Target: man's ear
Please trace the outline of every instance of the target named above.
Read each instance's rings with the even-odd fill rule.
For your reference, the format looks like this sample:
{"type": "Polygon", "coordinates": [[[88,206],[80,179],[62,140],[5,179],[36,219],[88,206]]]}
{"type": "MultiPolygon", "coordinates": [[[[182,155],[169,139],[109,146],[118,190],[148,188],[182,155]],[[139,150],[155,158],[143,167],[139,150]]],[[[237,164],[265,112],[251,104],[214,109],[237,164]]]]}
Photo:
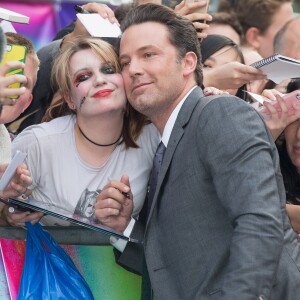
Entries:
{"type": "Polygon", "coordinates": [[[183,72],[184,76],[187,76],[194,73],[195,70],[197,65],[197,57],[195,53],[193,52],[187,52],[184,57],[183,60],[183,66],[184,70],[183,72]]]}
{"type": "Polygon", "coordinates": [[[245,37],[247,44],[248,44],[257,50],[261,47],[261,37],[262,39],[261,33],[259,29],[255,27],[250,27],[247,31],[245,35],[245,37]]]}

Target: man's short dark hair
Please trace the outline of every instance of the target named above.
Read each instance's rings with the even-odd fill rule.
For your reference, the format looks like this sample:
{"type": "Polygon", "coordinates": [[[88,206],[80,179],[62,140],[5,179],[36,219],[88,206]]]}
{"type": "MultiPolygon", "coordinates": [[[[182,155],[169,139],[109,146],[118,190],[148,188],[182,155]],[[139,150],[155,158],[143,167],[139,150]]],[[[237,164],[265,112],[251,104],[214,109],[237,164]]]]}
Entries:
{"type": "Polygon", "coordinates": [[[201,86],[203,79],[201,64],[200,44],[197,35],[196,31],[192,23],[186,18],[179,16],[170,8],[160,5],[147,3],[149,4],[139,5],[128,12],[121,25],[122,33],[131,26],[147,22],[155,22],[163,25],[167,27],[169,32],[169,39],[171,44],[175,46],[178,52],[179,61],[189,52],[194,52],[196,55],[198,60],[196,68],[194,72],[195,74],[195,79],[198,85],[201,86]]]}

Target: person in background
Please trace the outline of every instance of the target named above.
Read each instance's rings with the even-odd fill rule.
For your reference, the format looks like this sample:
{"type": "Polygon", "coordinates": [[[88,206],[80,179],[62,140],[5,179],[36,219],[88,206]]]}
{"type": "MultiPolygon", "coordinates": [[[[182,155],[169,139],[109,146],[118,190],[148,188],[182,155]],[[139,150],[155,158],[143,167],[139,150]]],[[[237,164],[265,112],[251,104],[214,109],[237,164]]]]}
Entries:
{"type": "MultiPolygon", "coordinates": [[[[264,91],[264,95],[267,96],[274,101],[277,100],[280,108],[280,110],[275,110],[271,105],[265,104],[265,106],[269,109],[270,113],[269,118],[266,122],[271,131],[277,147],[280,159],[280,165],[286,192],[286,207],[293,229],[300,234],[300,150],[300,104],[297,106],[293,105],[292,107],[288,108],[285,103],[279,92],[275,90],[264,91]]],[[[288,85],[286,91],[288,93],[298,90],[300,96],[300,79],[294,79],[288,85]]]]}
{"type": "Polygon", "coordinates": [[[275,34],[278,32],[285,23],[293,18],[292,0],[246,0],[241,1],[227,0],[219,0],[218,12],[224,11],[236,15],[242,27],[243,31],[244,40],[242,41],[242,45],[250,46],[257,50],[262,57],[265,58],[274,54],[273,43],[275,34]]]}
{"type": "Polygon", "coordinates": [[[98,195],[95,213],[103,224],[107,223],[122,231],[129,226],[133,226],[130,237],[142,240],[141,244],[128,243],[119,259],[122,264],[133,264],[137,262],[137,254],[145,255],[145,265],[135,264],[142,269],[145,284],[148,270],[152,287],[147,289],[149,299],[250,299],[295,300],[300,292],[300,278],[299,274],[300,248],[297,243],[297,237],[290,225],[285,209],[285,193],[281,176],[277,151],[271,136],[259,114],[249,105],[237,97],[227,96],[217,97],[209,102],[201,112],[201,102],[206,100],[201,90],[202,74],[199,42],[192,24],[165,7],[152,4],[136,7],[128,13],[122,24],[122,34],[119,54],[127,97],[134,108],[148,117],[158,129],[161,135],[160,151],[165,145],[165,152],[157,153],[157,157],[161,156],[162,163],[157,175],[156,187],[150,188],[148,200],[153,196],[143,228],[142,220],[132,220],[129,211],[122,213],[126,205],[115,189],[124,187],[123,183],[111,183],[98,195]]]}
{"type": "MultiPolygon", "coordinates": [[[[9,96],[19,96],[26,91],[24,88],[15,89],[7,88],[10,84],[18,82],[22,83],[25,81],[25,77],[22,75],[14,75],[7,77],[4,75],[12,68],[23,68],[24,64],[20,62],[10,62],[0,67],[0,116],[4,105],[14,105],[16,101],[9,96]]],[[[0,63],[3,58],[6,51],[6,43],[7,45],[6,37],[1,26],[0,27],[0,63]]]]}
{"type": "Polygon", "coordinates": [[[287,22],[277,33],[275,36],[274,41],[274,53],[279,54],[290,57],[294,59],[300,60],[300,17],[295,17],[287,22]]]}
{"type": "MultiPolygon", "coordinates": [[[[300,60],[300,42],[299,44],[300,31],[299,27],[300,23],[300,17],[295,17],[287,22],[276,34],[274,40],[274,53],[279,54],[290,57],[294,59],[300,60]]],[[[286,79],[281,82],[278,85],[271,81],[267,82],[264,89],[275,89],[283,93],[285,92],[290,81],[290,79],[286,79]]]]}
{"type": "Polygon", "coordinates": [[[0,163],[8,163],[11,159],[11,138],[8,132],[15,133],[13,121],[18,118],[21,113],[29,106],[32,100],[32,91],[37,79],[37,74],[39,66],[39,61],[31,41],[20,34],[16,33],[6,33],[6,38],[8,43],[24,46],[27,48],[27,52],[25,60],[25,64],[18,62],[9,62],[2,66],[0,70],[0,86],[2,83],[2,93],[6,93],[8,95],[15,95],[20,96],[16,100],[14,104],[10,106],[8,105],[3,106],[2,112],[0,116],[0,163]],[[17,75],[5,76],[6,72],[11,68],[18,66],[24,68],[24,75],[17,75]],[[21,82],[22,84],[20,88],[16,89],[6,87],[13,82],[21,82]],[[8,124],[9,123],[12,125],[8,126],[9,132],[4,124],[8,124]]]}
{"type": "Polygon", "coordinates": [[[23,83],[22,86],[25,91],[16,101],[15,105],[5,107],[0,118],[0,123],[10,124],[8,128],[10,132],[15,133],[18,126],[17,124],[13,123],[27,108],[31,104],[33,97],[32,93],[35,85],[37,81],[37,76],[39,68],[39,60],[36,53],[33,45],[31,41],[22,35],[17,33],[10,33],[6,33],[7,43],[14,44],[24,46],[27,48],[27,52],[25,61],[24,74],[26,78],[26,82],[23,83]]]}
{"type": "MultiPolygon", "coordinates": [[[[218,68],[220,66],[225,65],[231,62],[238,62],[244,64],[244,58],[239,46],[226,36],[214,34],[210,34],[202,41],[200,46],[201,52],[201,60],[203,67],[204,78],[205,77],[206,71],[210,69],[218,68]]],[[[246,85],[244,85],[238,89],[230,90],[231,89],[226,90],[229,94],[238,96],[243,99],[247,99],[246,98],[245,90],[247,90],[246,85]]]]}
{"type": "Polygon", "coordinates": [[[216,12],[212,14],[212,20],[206,22],[209,26],[208,28],[204,29],[204,32],[209,35],[214,34],[223,35],[229,38],[233,41],[238,45],[242,44],[241,43],[242,35],[243,34],[241,26],[238,20],[235,15],[224,12],[216,12]]]}

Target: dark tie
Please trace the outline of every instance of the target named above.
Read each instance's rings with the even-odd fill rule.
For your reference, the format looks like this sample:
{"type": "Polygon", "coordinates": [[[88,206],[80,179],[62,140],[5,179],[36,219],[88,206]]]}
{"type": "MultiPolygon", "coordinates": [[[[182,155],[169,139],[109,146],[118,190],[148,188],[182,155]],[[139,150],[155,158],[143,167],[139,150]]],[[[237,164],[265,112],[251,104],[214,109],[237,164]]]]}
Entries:
{"type": "MultiPolygon", "coordinates": [[[[146,201],[147,201],[147,213],[146,217],[144,211],[143,216],[142,218],[146,222],[148,218],[150,210],[153,200],[157,184],[158,174],[159,174],[163,159],[166,148],[163,143],[164,142],[160,142],[156,151],[153,162],[153,165],[150,177],[148,193],[146,201]]],[[[142,275],[142,294],[141,299],[144,300],[152,300],[153,298],[153,293],[149,276],[147,268],[146,261],[144,260],[143,270],[142,275]]]]}
{"type": "Polygon", "coordinates": [[[163,143],[162,141],[161,141],[156,151],[153,162],[153,165],[150,177],[149,184],[148,201],[147,212],[147,216],[149,215],[150,209],[152,204],[156,189],[157,183],[158,175],[160,171],[164,155],[166,148],[163,143]]]}

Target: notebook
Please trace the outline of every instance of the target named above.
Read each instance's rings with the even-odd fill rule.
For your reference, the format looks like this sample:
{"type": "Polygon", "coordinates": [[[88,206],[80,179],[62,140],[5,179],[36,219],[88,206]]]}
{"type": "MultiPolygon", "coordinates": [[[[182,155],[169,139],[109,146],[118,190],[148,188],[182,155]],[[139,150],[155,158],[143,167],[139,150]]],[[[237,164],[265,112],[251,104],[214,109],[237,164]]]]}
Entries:
{"type": "Polygon", "coordinates": [[[2,19],[8,21],[19,23],[28,24],[30,19],[29,17],[15,12],[7,9],[1,8],[0,9],[0,19],[2,19]]]}
{"type": "Polygon", "coordinates": [[[92,222],[87,219],[49,203],[45,203],[41,201],[38,201],[28,196],[27,200],[21,200],[14,198],[4,199],[0,198],[0,201],[10,206],[12,206],[16,209],[22,209],[26,211],[30,210],[42,212],[42,213],[56,217],[72,223],[76,225],[82,226],[114,237],[124,239],[124,240],[138,243],[139,241],[131,238],[124,235],[120,232],[115,231],[109,227],[96,223],[92,222]]]}
{"type": "Polygon", "coordinates": [[[277,84],[286,79],[295,78],[300,77],[300,61],[295,59],[278,54],[269,57],[261,60],[250,65],[256,68],[261,69],[266,76],[271,80],[277,84]]]}

